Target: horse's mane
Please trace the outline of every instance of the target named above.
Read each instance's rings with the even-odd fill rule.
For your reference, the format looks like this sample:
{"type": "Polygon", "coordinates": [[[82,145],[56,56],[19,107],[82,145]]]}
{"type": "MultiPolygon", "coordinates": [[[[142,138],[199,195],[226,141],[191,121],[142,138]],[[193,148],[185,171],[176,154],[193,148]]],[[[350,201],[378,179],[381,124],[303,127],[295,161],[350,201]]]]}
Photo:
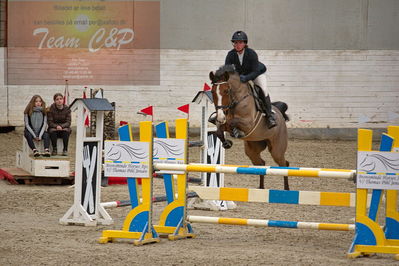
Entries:
{"type": "Polygon", "coordinates": [[[233,64],[229,65],[224,65],[220,67],[219,68],[215,73],[215,77],[218,78],[222,77],[225,73],[233,74],[236,73],[235,68],[233,64]]]}

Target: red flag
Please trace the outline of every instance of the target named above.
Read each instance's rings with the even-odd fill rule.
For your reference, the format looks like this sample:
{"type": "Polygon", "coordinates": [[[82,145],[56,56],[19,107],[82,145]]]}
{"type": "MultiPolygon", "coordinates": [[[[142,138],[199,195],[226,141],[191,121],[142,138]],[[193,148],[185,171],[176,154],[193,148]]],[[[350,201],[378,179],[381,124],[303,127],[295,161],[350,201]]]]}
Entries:
{"type": "MultiPolygon", "coordinates": [[[[89,127],[90,125],[89,117],[89,113],[85,108],[84,113],[84,125],[85,127],[89,127]]],[[[87,98],[86,93],[86,91],[87,87],[84,87],[83,95],[83,99],[86,99],[87,98]]]]}
{"type": "Polygon", "coordinates": [[[69,91],[68,80],[65,80],[66,84],[65,85],[64,94],[63,103],[64,105],[68,105],[69,107],[69,102],[70,96],[69,91]]]}
{"type": "Polygon", "coordinates": [[[150,106],[141,110],[139,111],[141,112],[148,115],[153,116],[153,106],[150,106]]]}
{"type": "Polygon", "coordinates": [[[179,110],[185,113],[189,114],[189,104],[187,104],[182,106],[181,106],[177,108],[179,110]]]}
{"type": "Polygon", "coordinates": [[[207,91],[211,90],[211,87],[206,83],[204,83],[203,91],[207,91]]]}

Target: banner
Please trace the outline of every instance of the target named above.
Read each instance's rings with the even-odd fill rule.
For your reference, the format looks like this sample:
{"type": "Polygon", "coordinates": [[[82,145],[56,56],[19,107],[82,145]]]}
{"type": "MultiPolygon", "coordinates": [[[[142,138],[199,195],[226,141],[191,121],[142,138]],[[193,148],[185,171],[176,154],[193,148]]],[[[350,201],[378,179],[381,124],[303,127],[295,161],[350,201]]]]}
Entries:
{"type": "Polygon", "coordinates": [[[359,188],[382,189],[399,190],[399,153],[395,152],[385,152],[363,151],[358,151],[357,168],[357,187],[359,188]]]}
{"type": "Polygon", "coordinates": [[[105,171],[105,176],[132,177],[149,178],[153,174],[149,172],[150,167],[149,164],[149,142],[121,141],[105,141],[104,151],[105,171]]]}
{"type": "Polygon", "coordinates": [[[8,49],[7,80],[9,85],[62,85],[67,78],[69,84],[106,85],[159,85],[160,73],[160,4],[157,0],[153,2],[131,1],[17,1],[8,1],[8,49]]]}

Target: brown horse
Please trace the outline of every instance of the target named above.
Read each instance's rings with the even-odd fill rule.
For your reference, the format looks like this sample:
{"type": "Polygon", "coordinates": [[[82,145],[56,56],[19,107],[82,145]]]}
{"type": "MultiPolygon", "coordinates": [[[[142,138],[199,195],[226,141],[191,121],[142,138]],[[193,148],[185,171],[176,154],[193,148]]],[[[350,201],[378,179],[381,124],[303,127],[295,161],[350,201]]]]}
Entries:
{"type": "MultiPolygon", "coordinates": [[[[287,106],[285,103],[281,102],[274,103],[272,109],[274,113],[277,124],[274,128],[268,129],[264,116],[256,109],[255,98],[248,83],[241,83],[240,78],[233,65],[224,65],[215,72],[210,72],[209,76],[212,82],[212,92],[214,103],[216,110],[216,120],[217,130],[216,134],[223,144],[223,147],[227,149],[232,146],[232,141],[224,138],[224,132],[228,132],[232,135],[237,136],[244,141],[245,152],[254,165],[265,165],[265,161],[261,157],[261,153],[267,147],[274,161],[281,167],[289,167],[289,162],[285,160],[285,155],[288,139],[286,123],[288,117],[285,113],[287,106]]],[[[289,191],[288,177],[284,176],[284,189],[289,191]]],[[[264,176],[260,174],[260,181],[259,188],[264,188],[264,176]]]]}

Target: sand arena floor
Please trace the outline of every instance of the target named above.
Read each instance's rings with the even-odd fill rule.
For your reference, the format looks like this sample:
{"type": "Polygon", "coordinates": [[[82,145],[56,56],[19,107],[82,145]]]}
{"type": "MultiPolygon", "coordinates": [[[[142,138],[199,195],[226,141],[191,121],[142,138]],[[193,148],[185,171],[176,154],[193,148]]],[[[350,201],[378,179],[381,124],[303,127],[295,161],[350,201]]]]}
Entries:
{"type": "MultiPolygon", "coordinates": [[[[110,226],[87,227],[77,226],[61,226],[58,221],[73,203],[73,189],[67,186],[45,186],[11,185],[5,181],[0,182],[0,265],[153,265],[157,264],[166,265],[316,265],[399,265],[390,255],[379,255],[374,257],[349,260],[345,257],[353,236],[353,232],[341,232],[270,228],[261,228],[219,225],[192,224],[198,238],[172,242],[164,239],[158,244],[137,247],[128,243],[100,244],[96,242],[104,229],[120,229],[129,207],[107,210],[115,222],[110,226]]],[[[353,223],[354,208],[285,205],[281,204],[238,203],[238,209],[221,212],[189,210],[190,215],[199,215],[316,222],[353,223]]],[[[355,169],[356,141],[326,141],[290,140],[287,157],[292,166],[355,169]]],[[[355,187],[352,182],[340,179],[324,179],[294,178],[290,179],[291,190],[355,192],[355,187]]],[[[0,167],[11,167],[15,165],[15,153],[22,145],[22,131],[18,131],[0,135],[0,167]]],[[[258,184],[258,176],[226,175],[225,185],[233,187],[256,188],[258,184]]],[[[102,201],[128,200],[127,186],[117,185],[102,188],[102,201]]],[[[227,152],[226,163],[233,164],[251,164],[244,154],[242,141],[235,141],[232,149],[227,152]]],[[[266,188],[282,189],[283,185],[281,177],[267,177],[266,188]]],[[[199,162],[199,148],[190,149],[190,162],[199,162]]],[[[162,180],[156,178],[154,195],[163,195],[162,180]]],[[[154,219],[156,222],[165,203],[156,203],[154,207],[154,219]]],[[[264,156],[268,164],[275,165],[265,151],[264,156]]],[[[74,145],[74,137],[69,147],[73,157],[74,145]]]]}

